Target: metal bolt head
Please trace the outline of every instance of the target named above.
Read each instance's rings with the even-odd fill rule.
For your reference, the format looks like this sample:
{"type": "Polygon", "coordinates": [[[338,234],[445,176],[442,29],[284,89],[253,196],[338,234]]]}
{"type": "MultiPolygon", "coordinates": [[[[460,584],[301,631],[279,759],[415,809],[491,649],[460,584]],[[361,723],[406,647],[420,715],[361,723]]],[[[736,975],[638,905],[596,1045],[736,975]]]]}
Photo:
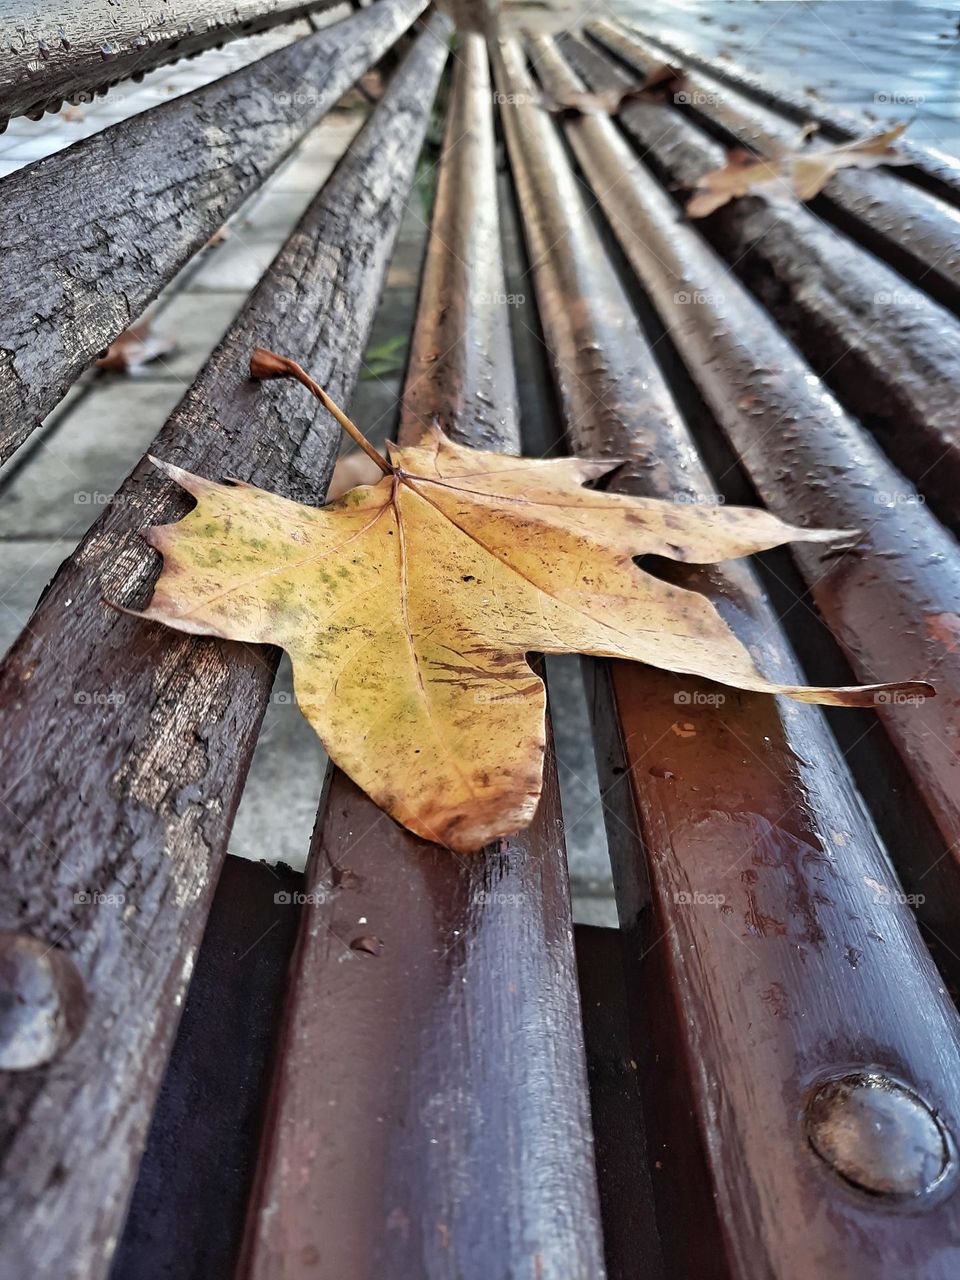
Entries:
{"type": "Polygon", "coordinates": [[[0,1070],[26,1070],[44,1065],[56,1057],[72,1042],[84,1021],[87,1005],[84,983],[74,964],[63,952],[36,938],[11,931],[0,931],[0,1070]]]}
{"type": "Polygon", "coordinates": [[[812,1090],[805,1108],[806,1133],[813,1151],[844,1180],[869,1194],[891,1197],[915,1197],[930,1191],[943,1180],[954,1164],[949,1139],[935,1111],[913,1090],[882,1071],[864,1070],[829,1079],[812,1090]]]}

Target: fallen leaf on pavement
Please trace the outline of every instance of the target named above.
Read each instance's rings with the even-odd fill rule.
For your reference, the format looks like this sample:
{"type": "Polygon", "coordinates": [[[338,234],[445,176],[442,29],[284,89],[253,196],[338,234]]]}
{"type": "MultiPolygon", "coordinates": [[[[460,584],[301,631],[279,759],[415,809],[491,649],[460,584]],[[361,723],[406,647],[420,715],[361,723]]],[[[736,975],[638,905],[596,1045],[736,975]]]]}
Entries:
{"type": "Polygon", "coordinates": [[[784,686],[768,682],[707,597],[643,572],[632,559],[644,552],[694,564],[740,556],[791,541],[827,542],[837,534],[788,526],[766,511],[722,506],[707,508],[584,488],[617,465],[616,460],[531,460],[465,448],[431,428],[415,447],[392,447],[385,461],[298,364],[259,349],[250,364],[254,377],[294,376],[312,390],[381,471],[378,483],[354,488],[328,507],[308,507],[242,483],[220,484],[159,461],[157,465],[198,500],[195,509],[178,523],[150,528],[145,536],[165,559],[152,599],[141,616],[195,634],[282,646],[291,656],[298,702],[335,761],[390,815],[424,838],[468,853],[529,824],[540,796],[545,734],[545,690],[526,660],[529,652],[578,652],[629,659],[751,690],[785,693],[799,701],[872,706],[877,690],[909,688],[921,696],[931,688],[918,684],[831,689],[784,686]]]}
{"type": "Polygon", "coordinates": [[[96,360],[96,367],[111,371],[135,373],[146,364],[172,352],[176,345],[172,338],[154,331],[149,321],[144,321],[120,334],[109,346],[104,354],[96,360]]]}

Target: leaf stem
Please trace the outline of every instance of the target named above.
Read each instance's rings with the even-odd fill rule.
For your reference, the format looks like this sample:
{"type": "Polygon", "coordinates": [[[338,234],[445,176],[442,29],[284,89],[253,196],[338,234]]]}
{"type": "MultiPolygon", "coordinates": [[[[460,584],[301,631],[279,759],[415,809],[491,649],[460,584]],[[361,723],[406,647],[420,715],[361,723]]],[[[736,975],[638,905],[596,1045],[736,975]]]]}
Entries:
{"type": "Polygon", "coordinates": [[[378,466],[386,474],[393,474],[393,469],[387,461],[366,438],[359,429],[336,404],[322,387],[310,377],[298,363],[288,357],[282,356],[267,349],[258,347],[254,349],[250,361],[250,375],[257,380],[279,377],[291,377],[304,385],[334,417],[341,427],[378,466]]]}

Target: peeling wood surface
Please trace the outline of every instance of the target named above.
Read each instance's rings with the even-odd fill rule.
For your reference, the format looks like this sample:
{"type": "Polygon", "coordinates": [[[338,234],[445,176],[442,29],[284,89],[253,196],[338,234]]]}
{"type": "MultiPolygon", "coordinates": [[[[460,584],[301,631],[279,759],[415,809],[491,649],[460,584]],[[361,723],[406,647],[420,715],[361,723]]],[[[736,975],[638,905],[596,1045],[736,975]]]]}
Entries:
{"type": "MultiPolygon", "coordinates": [[[[4,1180],[0,1186],[0,1272],[53,1280],[96,1280],[106,1274],[254,743],[274,675],[277,653],[179,636],[111,610],[104,599],[136,608],[146,601],[160,565],[136,530],[183,516],[189,504],[179,490],[144,460],[56,577],[0,671],[0,765],[6,785],[0,821],[4,851],[2,926],[33,936],[74,962],[90,1004],[75,1041],[46,1066],[7,1078],[2,1109],[4,1180]]],[[[446,54],[444,21],[436,18],[402,65],[379,106],[154,444],[155,454],[201,474],[236,476],[306,503],[322,499],[340,439],[333,421],[290,383],[255,384],[248,379],[249,352],[260,343],[292,352],[343,402],[349,401],[429,117],[432,95],[446,54]]]]}
{"type": "MultiPolygon", "coordinates": [[[[737,199],[693,225],[722,252],[731,267],[766,307],[840,399],[873,432],[887,453],[916,484],[943,520],[954,530],[960,528],[960,321],[889,267],[827,224],[803,205],[771,205],[760,196],[737,199]]],[[[695,125],[668,105],[635,104],[621,113],[622,124],[665,186],[690,190],[699,176],[724,163],[723,151],[695,125]]],[[[594,90],[621,86],[623,74],[601,54],[572,39],[562,45],[572,64],[594,90]]]]}
{"type": "Polygon", "coordinates": [[[0,208],[0,233],[5,265],[0,284],[0,462],[18,447],[94,358],[139,317],[157,293],[278,165],[303,135],[397,39],[425,8],[426,0],[384,0],[366,10],[175,101],[118,124],[5,180],[0,208]],[[43,234],[38,236],[37,208],[45,210],[43,234]]]}
{"type": "Polygon", "coordinates": [[[217,0],[167,0],[161,5],[139,0],[7,0],[0,15],[0,122],[24,113],[36,118],[46,110],[59,110],[64,100],[87,101],[120,81],[182,58],[330,7],[338,0],[236,0],[226,5],[217,0]]]}
{"type": "MultiPolygon", "coordinates": [[[[754,1280],[922,1276],[946,1280],[958,1265],[956,1168],[936,1124],[956,1135],[960,1121],[960,1022],[924,945],[820,712],[632,664],[592,664],[594,716],[621,918],[628,928],[628,966],[637,1053],[667,1274],[754,1280]],[[894,1163],[882,1150],[856,1166],[836,1151],[831,1165],[811,1147],[811,1097],[822,1080],[874,1070],[911,1085],[924,1100],[931,1159],[952,1190],[925,1180],[907,1217],[895,1195],[853,1188],[839,1169],[878,1189],[894,1163]]],[[[508,97],[503,116],[545,338],[554,360],[564,419],[574,450],[629,458],[617,481],[639,495],[716,501],[710,482],[593,225],[552,121],[529,102],[532,87],[517,44],[507,43],[497,87],[508,97]]],[[[751,569],[739,564],[680,573],[679,582],[708,592],[765,669],[786,679],[795,666],[786,641],[751,569]]],[[[567,123],[566,134],[598,193],[622,182],[625,168],[611,121],[590,117],[567,123]]],[[[550,93],[582,89],[549,41],[536,41],[537,62],[550,93]]],[[[629,225],[655,254],[661,251],[634,218],[629,225]]]]}
{"type": "MultiPolygon", "coordinates": [[[[545,759],[544,794],[531,828],[466,858],[417,839],[391,821],[340,772],[334,771],[317,824],[305,886],[308,896],[257,1191],[252,1205],[243,1275],[250,1280],[298,1280],[317,1274],[399,1280],[431,1275],[477,1280],[500,1276],[603,1280],[603,1261],[558,784],[551,746],[545,759]]],[[[483,298],[504,289],[496,203],[492,110],[486,54],[481,36],[461,38],[432,228],[405,391],[400,441],[411,444],[435,415],[461,441],[517,453],[516,394],[504,307],[484,306],[483,298]]]]}

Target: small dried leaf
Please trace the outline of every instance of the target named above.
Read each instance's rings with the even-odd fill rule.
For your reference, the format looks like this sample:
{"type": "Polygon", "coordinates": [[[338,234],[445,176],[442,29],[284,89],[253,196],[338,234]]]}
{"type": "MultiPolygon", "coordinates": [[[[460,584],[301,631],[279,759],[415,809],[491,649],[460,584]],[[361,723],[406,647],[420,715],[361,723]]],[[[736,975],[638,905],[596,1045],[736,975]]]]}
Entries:
{"type": "Polygon", "coordinates": [[[791,155],[791,181],[795,195],[802,201],[813,199],[837,171],[847,168],[869,169],[882,165],[900,165],[908,163],[909,159],[896,151],[893,144],[904,132],[908,123],[903,123],[883,132],[839,146],[791,155]]]}
{"type": "Polygon", "coordinates": [[[172,338],[154,331],[149,321],[144,321],[120,334],[96,362],[96,367],[106,370],[130,373],[135,373],[146,364],[172,352],[177,345],[172,338]]]}
{"type": "Polygon", "coordinates": [[[686,215],[691,218],[706,217],[733,199],[762,191],[777,198],[790,197],[790,189],[784,174],[782,160],[756,157],[745,151],[738,149],[730,152],[726,165],[703,175],[686,206],[686,215]]]}
{"type": "MultiPolygon", "coordinates": [[[[908,125],[902,124],[876,135],[846,144],[817,150],[797,149],[766,158],[755,156],[738,148],[730,152],[725,167],[703,174],[685,208],[689,218],[703,218],[733,199],[758,193],[773,201],[788,199],[806,201],[817,195],[836,172],[846,168],[869,168],[907,163],[908,159],[900,155],[892,145],[908,125]]],[[[817,126],[806,125],[798,141],[801,146],[817,126]]]]}
{"type": "Polygon", "coordinates": [[[626,103],[637,100],[652,99],[662,92],[678,87],[683,77],[683,72],[671,64],[661,63],[651,67],[642,84],[610,88],[594,92],[586,91],[568,93],[555,98],[545,94],[541,96],[540,105],[552,114],[564,117],[589,114],[617,115],[626,103]]]}

